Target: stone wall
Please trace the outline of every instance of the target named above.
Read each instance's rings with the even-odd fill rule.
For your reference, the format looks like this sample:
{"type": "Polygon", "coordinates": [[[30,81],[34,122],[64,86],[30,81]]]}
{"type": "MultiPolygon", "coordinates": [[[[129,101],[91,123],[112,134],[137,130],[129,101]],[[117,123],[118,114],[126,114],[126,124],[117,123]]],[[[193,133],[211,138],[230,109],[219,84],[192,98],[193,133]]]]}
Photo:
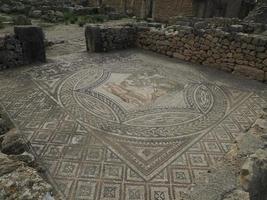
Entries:
{"type": "Polygon", "coordinates": [[[14,35],[8,35],[6,36],[0,36],[0,70],[2,69],[23,65],[23,58],[22,47],[21,42],[17,39],[16,39],[14,35]]]}
{"type": "Polygon", "coordinates": [[[245,19],[247,21],[258,22],[267,24],[267,0],[260,0],[262,1],[257,1],[257,5],[255,7],[249,14],[245,19]]]}
{"type": "Polygon", "coordinates": [[[45,62],[46,60],[44,40],[44,36],[41,28],[32,26],[18,26],[14,28],[15,34],[11,35],[0,36],[0,70],[33,63],[36,62],[45,62]]]}
{"type": "Polygon", "coordinates": [[[117,10],[115,11],[123,12],[125,9],[125,5],[126,7],[125,1],[117,0],[102,0],[102,5],[113,7],[117,10]]]}
{"type": "MultiPolygon", "coordinates": [[[[144,49],[150,50],[186,61],[194,63],[206,65],[226,71],[231,73],[244,75],[244,76],[261,81],[267,81],[267,38],[263,36],[238,32],[228,32],[219,28],[215,29],[198,29],[187,26],[177,26],[164,29],[152,29],[150,28],[144,31],[139,31],[138,33],[137,46],[144,49]]],[[[236,25],[231,25],[230,27],[234,31],[235,29],[242,28],[242,26],[236,25]]]]}
{"type": "Polygon", "coordinates": [[[242,18],[248,14],[249,10],[251,10],[252,9],[254,5],[253,1],[249,1],[237,0],[234,1],[230,0],[219,0],[215,1],[211,0],[193,0],[193,4],[194,16],[199,17],[240,17],[242,18]]]}
{"type": "Polygon", "coordinates": [[[147,16],[146,15],[145,10],[145,5],[143,0],[126,0],[126,13],[132,15],[143,17],[147,16]]]}
{"type": "Polygon", "coordinates": [[[245,76],[251,79],[255,79],[261,81],[267,81],[267,37],[263,35],[255,34],[261,26],[260,24],[241,24],[240,21],[221,19],[211,19],[204,21],[196,21],[186,25],[176,25],[163,28],[157,23],[152,24],[140,23],[133,26],[112,27],[96,26],[88,26],[86,29],[87,50],[91,52],[102,52],[126,48],[135,46],[144,49],[149,50],[172,57],[189,62],[208,66],[236,74],[245,76]],[[238,24],[233,24],[233,21],[240,23],[238,24]]]}
{"type": "Polygon", "coordinates": [[[168,21],[170,17],[179,16],[192,16],[193,12],[193,9],[192,0],[163,0],[165,1],[159,0],[155,0],[154,3],[153,16],[156,21],[168,21]]]}
{"type": "Polygon", "coordinates": [[[170,17],[181,16],[211,17],[237,17],[244,18],[253,7],[255,3],[254,1],[250,1],[236,0],[235,1],[229,0],[216,0],[218,1],[210,0],[154,0],[102,0],[102,5],[106,5],[110,6],[114,8],[119,12],[125,12],[129,14],[135,15],[143,18],[152,17],[154,20],[164,22],[168,21],[170,17]]]}
{"type": "Polygon", "coordinates": [[[83,6],[81,1],[75,1],[65,0],[59,1],[45,0],[47,1],[39,0],[32,1],[22,0],[2,0],[0,6],[0,12],[7,13],[23,14],[30,17],[35,18],[40,18],[50,22],[60,22],[64,20],[64,13],[72,13],[76,15],[91,15],[103,13],[104,15],[105,10],[98,7],[98,1],[91,1],[85,4],[89,6],[83,6]]]}
{"type": "Polygon", "coordinates": [[[107,52],[107,51],[123,49],[130,48],[135,46],[136,36],[136,29],[133,27],[125,25],[126,26],[117,26],[113,27],[101,26],[87,26],[85,30],[87,49],[90,52],[107,52]]]}
{"type": "Polygon", "coordinates": [[[112,8],[115,12],[120,13],[127,14],[131,16],[134,15],[143,18],[152,18],[157,21],[165,22],[169,20],[170,17],[181,16],[211,17],[239,17],[244,18],[253,7],[255,3],[249,1],[235,0],[236,1],[228,0],[163,0],[90,0],[58,0],[54,1],[50,0],[37,0],[33,1],[25,0],[1,0],[0,11],[7,13],[20,13],[48,20],[52,22],[61,21],[63,20],[63,12],[70,11],[74,11],[74,13],[83,14],[93,14],[102,13],[104,7],[112,8]]]}

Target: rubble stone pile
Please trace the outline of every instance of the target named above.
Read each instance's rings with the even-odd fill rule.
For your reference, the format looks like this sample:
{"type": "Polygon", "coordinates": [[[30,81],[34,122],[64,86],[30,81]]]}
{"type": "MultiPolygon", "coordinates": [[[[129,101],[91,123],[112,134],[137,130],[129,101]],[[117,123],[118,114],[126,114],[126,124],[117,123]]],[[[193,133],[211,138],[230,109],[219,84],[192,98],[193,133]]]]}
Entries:
{"type": "Polygon", "coordinates": [[[216,199],[229,200],[263,200],[267,199],[267,150],[266,146],[267,138],[267,110],[266,108],[262,110],[262,114],[248,130],[240,133],[236,139],[236,143],[217,166],[215,166],[209,171],[206,179],[197,182],[193,189],[188,194],[188,199],[193,200],[212,200],[216,199]]]}
{"type": "Polygon", "coordinates": [[[41,168],[35,159],[34,155],[32,154],[28,143],[20,133],[14,128],[10,127],[10,123],[7,119],[0,115],[0,199],[11,200],[15,199],[20,200],[25,200],[23,199],[32,200],[40,199],[47,200],[53,200],[53,189],[51,185],[40,175],[38,168],[41,168]]]}
{"type": "Polygon", "coordinates": [[[18,66],[23,65],[23,58],[22,47],[20,41],[13,36],[11,35],[6,35],[8,36],[4,36],[0,37],[0,70],[3,69],[18,66]]]}

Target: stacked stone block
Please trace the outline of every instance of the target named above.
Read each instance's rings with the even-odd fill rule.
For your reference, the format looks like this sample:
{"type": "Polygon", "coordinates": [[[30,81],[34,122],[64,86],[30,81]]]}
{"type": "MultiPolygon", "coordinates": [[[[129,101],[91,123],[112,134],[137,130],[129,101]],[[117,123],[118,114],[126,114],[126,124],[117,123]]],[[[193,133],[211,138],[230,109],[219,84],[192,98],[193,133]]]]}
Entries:
{"type": "Polygon", "coordinates": [[[211,66],[217,68],[236,74],[240,74],[256,80],[263,81],[267,81],[267,38],[263,36],[243,33],[239,32],[227,32],[220,29],[198,29],[198,30],[188,26],[180,26],[170,30],[166,29],[149,29],[145,31],[138,32],[137,42],[137,46],[144,49],[150,50],[186,61],[211,66]]]}
{"type": "Polygon", "coordinates": [[[112,27],[100,26],[87,26],[85,32],[86,37],[87,49],[90,52],[105,52],[115,50],[125,49],[128,48],[135,47],[136,37],[136,30],[134,27],[128,26],[116,26],[112,27]]]}
{"type": "Polygon", "coordinates": [[[42,30],[40,27],[30,26],[18,26],[14,28],[15,34],[11,35],[0,36],[0,70],[33,63],[38,62],[46,62],[46,57],[44,41],[44,35],[42,30]]]}
{"type": "Polygon", "coordinates": [[[211,27],[201,24],[206,22],[197,22],[190,26],[175,25],[164,28],[157,26],[151,26],[151,24],[137,24],[134,26],[118,26],[114,27],[96,26],[88,26],[86,29],[87,50],[91,52],[103,52],[131,47],[135,46],[144,49],[149,50],[185,61],[209,66],[223,70],[231,73],[245,76],[251,79],[262,81],[267,81],[267,37],[259,34],[251,34],[253,26],[226,24],[222,27],[217,26],[211,27]]]}
{"type": "Polygon", "coordinates": [[[8,35],[6,36],[0,36],[0,70],[3,69],[12,67],[20,65],[24,64],[23,63],[23,58],[22,47],[20,41],[13,36],[12,35],[8,35]]]}

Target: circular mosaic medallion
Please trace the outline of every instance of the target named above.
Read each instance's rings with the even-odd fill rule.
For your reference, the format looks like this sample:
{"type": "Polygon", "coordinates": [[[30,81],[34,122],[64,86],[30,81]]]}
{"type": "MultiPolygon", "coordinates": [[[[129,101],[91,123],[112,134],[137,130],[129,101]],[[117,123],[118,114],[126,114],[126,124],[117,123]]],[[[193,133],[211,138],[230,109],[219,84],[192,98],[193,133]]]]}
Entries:
{"type": "Polygon", "coordinates": [[[184,137],[198,134],[216,124],[224,117],[227,107],[227,103],[225,95],[221,88],[216,85],[206,83],[198,80],[192,81],[195,77],[191,75],[189,80],[186,75],[172,74],[175,72],[166,69],[162,70],[158,68],[150,68],[144,67],[144,69],[128,70],[107,70],[94,68],[79,71],[65,79],[60,88],[59,93],[61,104],[74,116],[81,122],[91,127],[121,138],[129,138],[145,140],[152,140],[184,137]]]}

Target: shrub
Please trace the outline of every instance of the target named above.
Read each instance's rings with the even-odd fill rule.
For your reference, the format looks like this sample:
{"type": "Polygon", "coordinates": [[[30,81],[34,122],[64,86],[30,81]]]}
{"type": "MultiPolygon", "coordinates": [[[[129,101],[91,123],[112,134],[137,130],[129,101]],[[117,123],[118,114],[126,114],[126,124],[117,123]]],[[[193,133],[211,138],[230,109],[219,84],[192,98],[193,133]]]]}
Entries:
{"type": "Polygon", "coordinates": [[[69,23],[74,24],[77,20],[78,19],[77,16],[75,16],[73,12],[68,11],[63,13],[64,19],[64,21],[67,25],[69,23]]]}
{"type": "Polygon", "coordinates": [[[78,17],[78,18],[77,22],[80,27],[83,27],[88,21],[89,23],[88,18],[87,16],[82,16],[78,17]]]}

